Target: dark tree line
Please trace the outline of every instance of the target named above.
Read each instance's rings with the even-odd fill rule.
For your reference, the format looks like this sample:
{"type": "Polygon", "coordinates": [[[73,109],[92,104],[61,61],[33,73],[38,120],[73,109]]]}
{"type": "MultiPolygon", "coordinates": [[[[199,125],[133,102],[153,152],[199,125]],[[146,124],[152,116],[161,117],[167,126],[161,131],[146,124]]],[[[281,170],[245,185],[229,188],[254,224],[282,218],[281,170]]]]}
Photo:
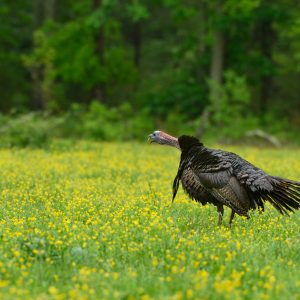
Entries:
{"type": "Polygon", "coordinates": [[[144,109],[157,118],[164,119],[171,111],[192,120],[211,113],[217,123],[222,124],[239,115],[259,116],[262,121],[270,118],[285,119],[295,125],[299,125],[300,65],[300,3],[295,0],[243,0],[239,1],[225,0],[150,0],[77,0],[51,0],[13,1],[1,0],[0,19],[0,91],[1,97],[0,108],[2,112],[36,110],[46,110],[55,113],[69,110],[73,103],[87,105],[95,100],[111,107],[127,102],[131,104],[137,112],[144,109]]]}

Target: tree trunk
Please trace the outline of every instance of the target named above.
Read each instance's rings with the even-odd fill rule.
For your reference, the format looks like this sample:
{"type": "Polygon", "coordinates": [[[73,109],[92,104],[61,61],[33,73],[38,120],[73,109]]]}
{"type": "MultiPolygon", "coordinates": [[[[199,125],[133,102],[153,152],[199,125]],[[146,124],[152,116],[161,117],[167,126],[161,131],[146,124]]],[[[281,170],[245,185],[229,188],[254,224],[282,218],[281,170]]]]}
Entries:
{"type": "MultiPolygon", "coordinates": [[[[198,5],[199,17],[198,22],[199,20],[199,31],[198,54],[200,58],[204,57],[207,52],[207,45],[206,41],[208,29],[208,9],[206,3],[202,0],[203,1],[198,1],[198,5]]],[[[199,81],[202,82],[207,78],[207,72],[208,70],[202,66],[197,70],[197,72],[199,81]]]]}
{"type": "MultiPolygon", "coordinates": [[[[45,61],[38,61],[31,67],[32,89],[32,108],[35,110],[43,110],[48,108],[50,102],[53,98],[51,81],[46,82],[47,79],[45,77],[47,76],[46,72],[53,66],[51,65],[45,65],[45,61]]],[[[56,0],[33,0],[33,21],[34,29],[37,30],[43,25],[44,21],[54,19],[55,15],[55,10],[56,0]]]]}
{"type": "MultiPolygon", "coordinates": [[[[42,94],[42,76],[40,67],[36,66],[33,66],[30,71],[31,71],[32,87],[32,99],[31,104],[33,109],[36,110],[40,110],[44,109],[44,104],[42,94]]],[[[44,18],[43,13],[43,0],[33,0],[33,22],[34,30],[37,30],[43,23],[44,18]]]]}
{"type": "Polygon", "coordinates": [[[196,128],[195,137],[198,138],[200,140],[201,140],[205,130],[209,122],[210,115],[210,111],[207,109],[205,109],[202,114],[200,118],[200,123],[197,129],[196,128]]]}
{"type": "Polygon", "coordinates": [[[141,55],[142,36],[141,33],[141,22],[135,22],[133,26],[132,40],[134,51],[134,59],[135,65],[138,69],[140,65],[141,55]]]}
{"type": "MultiPolygon", "coordinates": [[[[104,41],[105,43],[103,27],[101,25],[99,29],[98,27],[98,31],[95,36],[95,45],[96,45],[95,49],[95,53],[98,58],[101,65],[104,66],[105,63],[104,58],[104,41]]],[[[93,91],[92,93],[94,98],[100,102],[104,102],[105,100],[105,91],[103,83],[98,83],[94,88],[93,86],[93,91]]],[[[92,5],[93,10],[97,10],[101,9],[102,4],[102,0],[93,0],[93,7],[92,5]]]]}
{"type": "Polygon", "coordinates": [[[44,3],[44,15],[46,21],[48,19],[53,20],[55,17],[55,12],[56,4],[56,0],[45,0],[44,3]]]}
{"type": "Polygon", "coordinates": [[[259,25],[259,43],[260,49],[266,64],[264,73],[261,76],[260,100],[260,111],[263,115],[268,109],[269,103],[272,96],[273,83],[272,70],[273,61],[272,56],[272,49],[274,42],[276,38],[275,33],[273,29],[271,20],[263,20],[259,25]]]}
{"type": "Polygon", "coordinates": [[[35,30],[39,28],[42,25],[43,21],[43,0],[33,0],[33,25],[35,30]]]}
{"type": "MultiPolygon", "coordinates": [[[[220,89],[222,82],[223,71],[224,49],[224,34],[219,30],[215,30],[213,39],[211,62],[209,72],[209,97],[210,103],[203,111],[200,117],[200,123],[196,129],[195,136],[201,139],[208,125],[214,107],[217,107],[218,103],[221,97],[220,93],[220,89]]],[[[199,53],[200,57],[204,55],[207,50],[206,49],[207,46],[205,40],[207,34],[208,28],[208,18],[207,16],[211,13],[210,8],[217,12],[217,14],[220,15],[221,8],[223,4],[222,0],[221,1],[211,4],[214,7],[210,7],[205,1],[198,1],[199,13],[199,18],[201,21],[201,29],[199,39],[199,53]]],[[[207,74],[208,70],[204,71],[202,67],[198,73],[201,80],[207,78],[207,74]]]]}
{"type": "Polygon", "coordinates": [[[212,49],[212,57],[210,71],[210,101],[216,104],[217,106],[218,100],[219,102],[221,97],[220,93],[220,89],[222,82],[223,71],[224,53],[224,36],[223,32],[219,31],[215,31],[214,35],[214,39],[212,49]]]}
{"type": "Polygon", "coordinates": [[[31,69],[32,89],[32,106],[33,110],[42,110],[46,107],[45,106],[43,99],[42,93],[41,74],[40,70],[38,67],[34,67],[31,69]]]}

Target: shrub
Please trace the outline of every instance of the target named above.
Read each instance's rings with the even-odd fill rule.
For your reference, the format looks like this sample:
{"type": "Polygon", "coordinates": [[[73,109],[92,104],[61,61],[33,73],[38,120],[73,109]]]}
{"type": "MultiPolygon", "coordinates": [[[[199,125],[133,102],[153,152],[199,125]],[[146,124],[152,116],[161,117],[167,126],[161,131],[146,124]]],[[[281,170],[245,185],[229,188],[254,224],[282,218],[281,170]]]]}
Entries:
{"type": "Polygon", "coordinates": [[[42,147],[46,145],[49,141],[50,137],[54,135],[53,131],[60,121],[59,118],[47,118],[40,114],[34,113],[28,113],[17,116],[8,116],[4,117],[2,116],[0,124],[0,135],[1,133],[0,142],[0,146],[3,147],[42,147]]]}

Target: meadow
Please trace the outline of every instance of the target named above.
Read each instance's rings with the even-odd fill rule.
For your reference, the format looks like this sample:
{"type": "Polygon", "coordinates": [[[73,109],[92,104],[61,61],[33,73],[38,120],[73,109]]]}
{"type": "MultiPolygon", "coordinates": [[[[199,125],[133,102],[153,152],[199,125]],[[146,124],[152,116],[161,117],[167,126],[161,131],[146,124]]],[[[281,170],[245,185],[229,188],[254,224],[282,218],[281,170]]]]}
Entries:
{"type": "MultiPolygon", "coordinates": [[[[181,189],[175,201],[171,205],[171,186],[178,167],[179,152],[174,149],[153,145],[133,143],[103,143],[81,142],[71,144],[59,142],[46,149],[0,149],[0,299],[211,299],[300,299],[300,211],[288,217],[283,217],[268,204],[265,213],[251,212],[249,220],[237,216],[231,228],[227,225],[230,209],[225,210],[225,221],[221,228],[217,226],[217,212],[214,206],[202,206],[188,199],[181,189]]],[[[274,175],[300,180],[300,149],[262,149],[235,146],[226,148],[239,154],[274,175]]]]}

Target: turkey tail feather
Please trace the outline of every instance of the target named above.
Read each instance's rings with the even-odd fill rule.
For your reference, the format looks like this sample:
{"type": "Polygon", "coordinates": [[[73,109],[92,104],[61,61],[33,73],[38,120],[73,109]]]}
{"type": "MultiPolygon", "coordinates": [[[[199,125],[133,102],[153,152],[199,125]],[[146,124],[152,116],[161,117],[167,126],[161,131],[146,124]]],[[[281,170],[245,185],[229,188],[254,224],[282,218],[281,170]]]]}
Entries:
{"type": "Polygon", "coordinates": [[[173,203],[177,193],[179,187],[180,181],[181,178],[185,167],[186,163],[180,164],[182,163],[180,163],[178,171],[176,176],[173,182],[173,192],[172,203],[173,203]]]}
{"type": "Polygon", "coordinates": [[[281,214],[285,214],[287,215],[291,212],[300,208],[300,182],[290,180],[278,177],[271,177],[274,181],[273,186],[273,190],[266,194],[261,195],[262,200],[266,200],[270,202],[281,214]]]}
{"type": "Polygon", "coordinates": [[[172,203],[173,203],[177,193],[179,187],[180,177],[177,175],[174,180],[173,185],[173,192],[172,203]]]}

